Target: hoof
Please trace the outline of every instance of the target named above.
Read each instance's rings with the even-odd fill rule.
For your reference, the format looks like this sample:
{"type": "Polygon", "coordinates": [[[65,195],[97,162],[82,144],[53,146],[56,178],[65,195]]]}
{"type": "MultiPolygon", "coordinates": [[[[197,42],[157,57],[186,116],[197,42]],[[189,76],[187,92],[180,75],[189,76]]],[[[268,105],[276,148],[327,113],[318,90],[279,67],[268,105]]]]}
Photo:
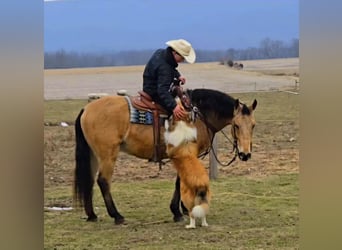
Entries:
{"type": "Polygon", "coordinates": [[[186,225],[185,228],[188,229],[195,229],[196,227],[197,226],[190,225],[186,225]]]}
{"type": "Polygon", "coordinates": [[[116,221],[114,221],[116,225],[120,225],[125,223],[125,220],[123,216],[122,218],[116,219],[114,220],[116,221]]]}
{"type": "Polygon", "coordinates": [[[97,220],[98,220],[96,215],[91,215],[93,216],[89,216],[86,221],[89,222],[97,222],[97,220]]]}
{"type": "Polygon", "coordinates": [[[180,222],[184,221],[184,220],[183,216],[174,216],[173,218],[174,222],[180,222]]]}

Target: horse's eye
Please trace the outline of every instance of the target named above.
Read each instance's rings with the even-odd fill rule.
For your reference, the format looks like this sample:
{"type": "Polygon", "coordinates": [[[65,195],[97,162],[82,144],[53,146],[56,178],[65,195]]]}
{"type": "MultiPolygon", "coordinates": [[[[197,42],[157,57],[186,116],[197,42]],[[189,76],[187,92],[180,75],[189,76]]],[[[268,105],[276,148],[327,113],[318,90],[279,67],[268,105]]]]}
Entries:
{"type": "Polygon", "coordinates": [[[235,124],[234,125],[234,129],[239,129],[239,126],[235,124]]]}

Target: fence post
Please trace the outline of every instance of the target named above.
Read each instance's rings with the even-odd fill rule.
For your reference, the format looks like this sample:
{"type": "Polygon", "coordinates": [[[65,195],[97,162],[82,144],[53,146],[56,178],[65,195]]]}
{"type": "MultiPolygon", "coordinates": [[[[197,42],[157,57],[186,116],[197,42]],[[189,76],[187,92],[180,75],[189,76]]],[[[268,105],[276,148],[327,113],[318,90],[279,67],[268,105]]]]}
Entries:
{"type": "Polygon", "coordinates": [[[215,134],[212,144],[212,149],[209,154],[209,178],[212,179],[217,179],[218,172],[217,169],[217,162],[213,152],[213,149],[217,155],[217,137],[215,134]]]}

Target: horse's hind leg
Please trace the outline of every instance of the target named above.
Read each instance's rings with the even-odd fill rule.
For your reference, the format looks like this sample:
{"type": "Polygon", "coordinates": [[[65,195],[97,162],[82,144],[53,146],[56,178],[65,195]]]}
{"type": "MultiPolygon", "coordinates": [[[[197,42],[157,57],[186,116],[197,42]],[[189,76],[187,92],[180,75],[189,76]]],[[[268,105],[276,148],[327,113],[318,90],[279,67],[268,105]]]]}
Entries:
{"type": "Polygon", "coordinates": [[[98,177],[97,182],[100,188],[106,207],[108,213],[111,217],[115,219],[115,224],[120,224],[124,223],[124,218],[118,211],[115,205],[114,201],[110,192],[110,186],[112,177],[114,161],[108,161],[100,163],[100,168],[98,177]]]}
{"type": "Polygon", "coordinates": [[[93,180],[92,183],[90,185],[91,191],[87,193],[88,194],[84,196],[84,207],[86,215],[88,216],[87,221],[97,221],[97,216],[94,211],[93,206],[93,195],[92,191],[94,182],[93,180]]]}
{"type": "Polygon", "coordinates": [[[90,163],[91,161],[91,167],[90,178],[87,178],[89,182],[89,183],[87,186],[87,192],[85,192],[83,200],[84,204],[84,208],[87,215],[88,216],[87,221],[97,221],[97,216],[94,211],[93,202],[93,195],[94,177],[98,169],[98,164],[97,160],[91,151],[90,163]]]}
{"type": "Polygon", "coordinates": [[[174,222],[176,222],[183,221],[184,219],[182,214],[180,210],[181,195],[180,192],[180,179],[178,175],[175,183],[175,188],[173,196],[171,201],[170,208],[170,209],[174,216],[173,218],[174,222]]]}

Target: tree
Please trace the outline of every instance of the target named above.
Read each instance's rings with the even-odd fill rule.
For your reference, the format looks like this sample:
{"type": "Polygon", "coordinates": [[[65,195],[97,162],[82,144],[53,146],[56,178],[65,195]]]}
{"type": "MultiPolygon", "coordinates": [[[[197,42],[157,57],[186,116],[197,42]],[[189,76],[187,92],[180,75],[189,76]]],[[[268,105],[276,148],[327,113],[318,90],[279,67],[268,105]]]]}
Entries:
{"type": "MultiPolygon", "coordinates": [[[[140,51],[134,50],[114,52],[92,53],[85,53],[67,52],[62,49],[55,52],[45,52],[44,65],[45,69],[54,68],[90,67],[114,66],[131,65],[145,65],[154,51],[152,50],[142,50],[140,51]]],[[[240,60],[266,59],[271,58],[276,58],[299,57],[299,39],[292,39],[288,45],[282,41],[265,38],[260,43],[259,48],[251,47],[244,49],[239,49],[229,48],[226,50],[196,50],[197,62],[224,62],[240,60]]]]}

